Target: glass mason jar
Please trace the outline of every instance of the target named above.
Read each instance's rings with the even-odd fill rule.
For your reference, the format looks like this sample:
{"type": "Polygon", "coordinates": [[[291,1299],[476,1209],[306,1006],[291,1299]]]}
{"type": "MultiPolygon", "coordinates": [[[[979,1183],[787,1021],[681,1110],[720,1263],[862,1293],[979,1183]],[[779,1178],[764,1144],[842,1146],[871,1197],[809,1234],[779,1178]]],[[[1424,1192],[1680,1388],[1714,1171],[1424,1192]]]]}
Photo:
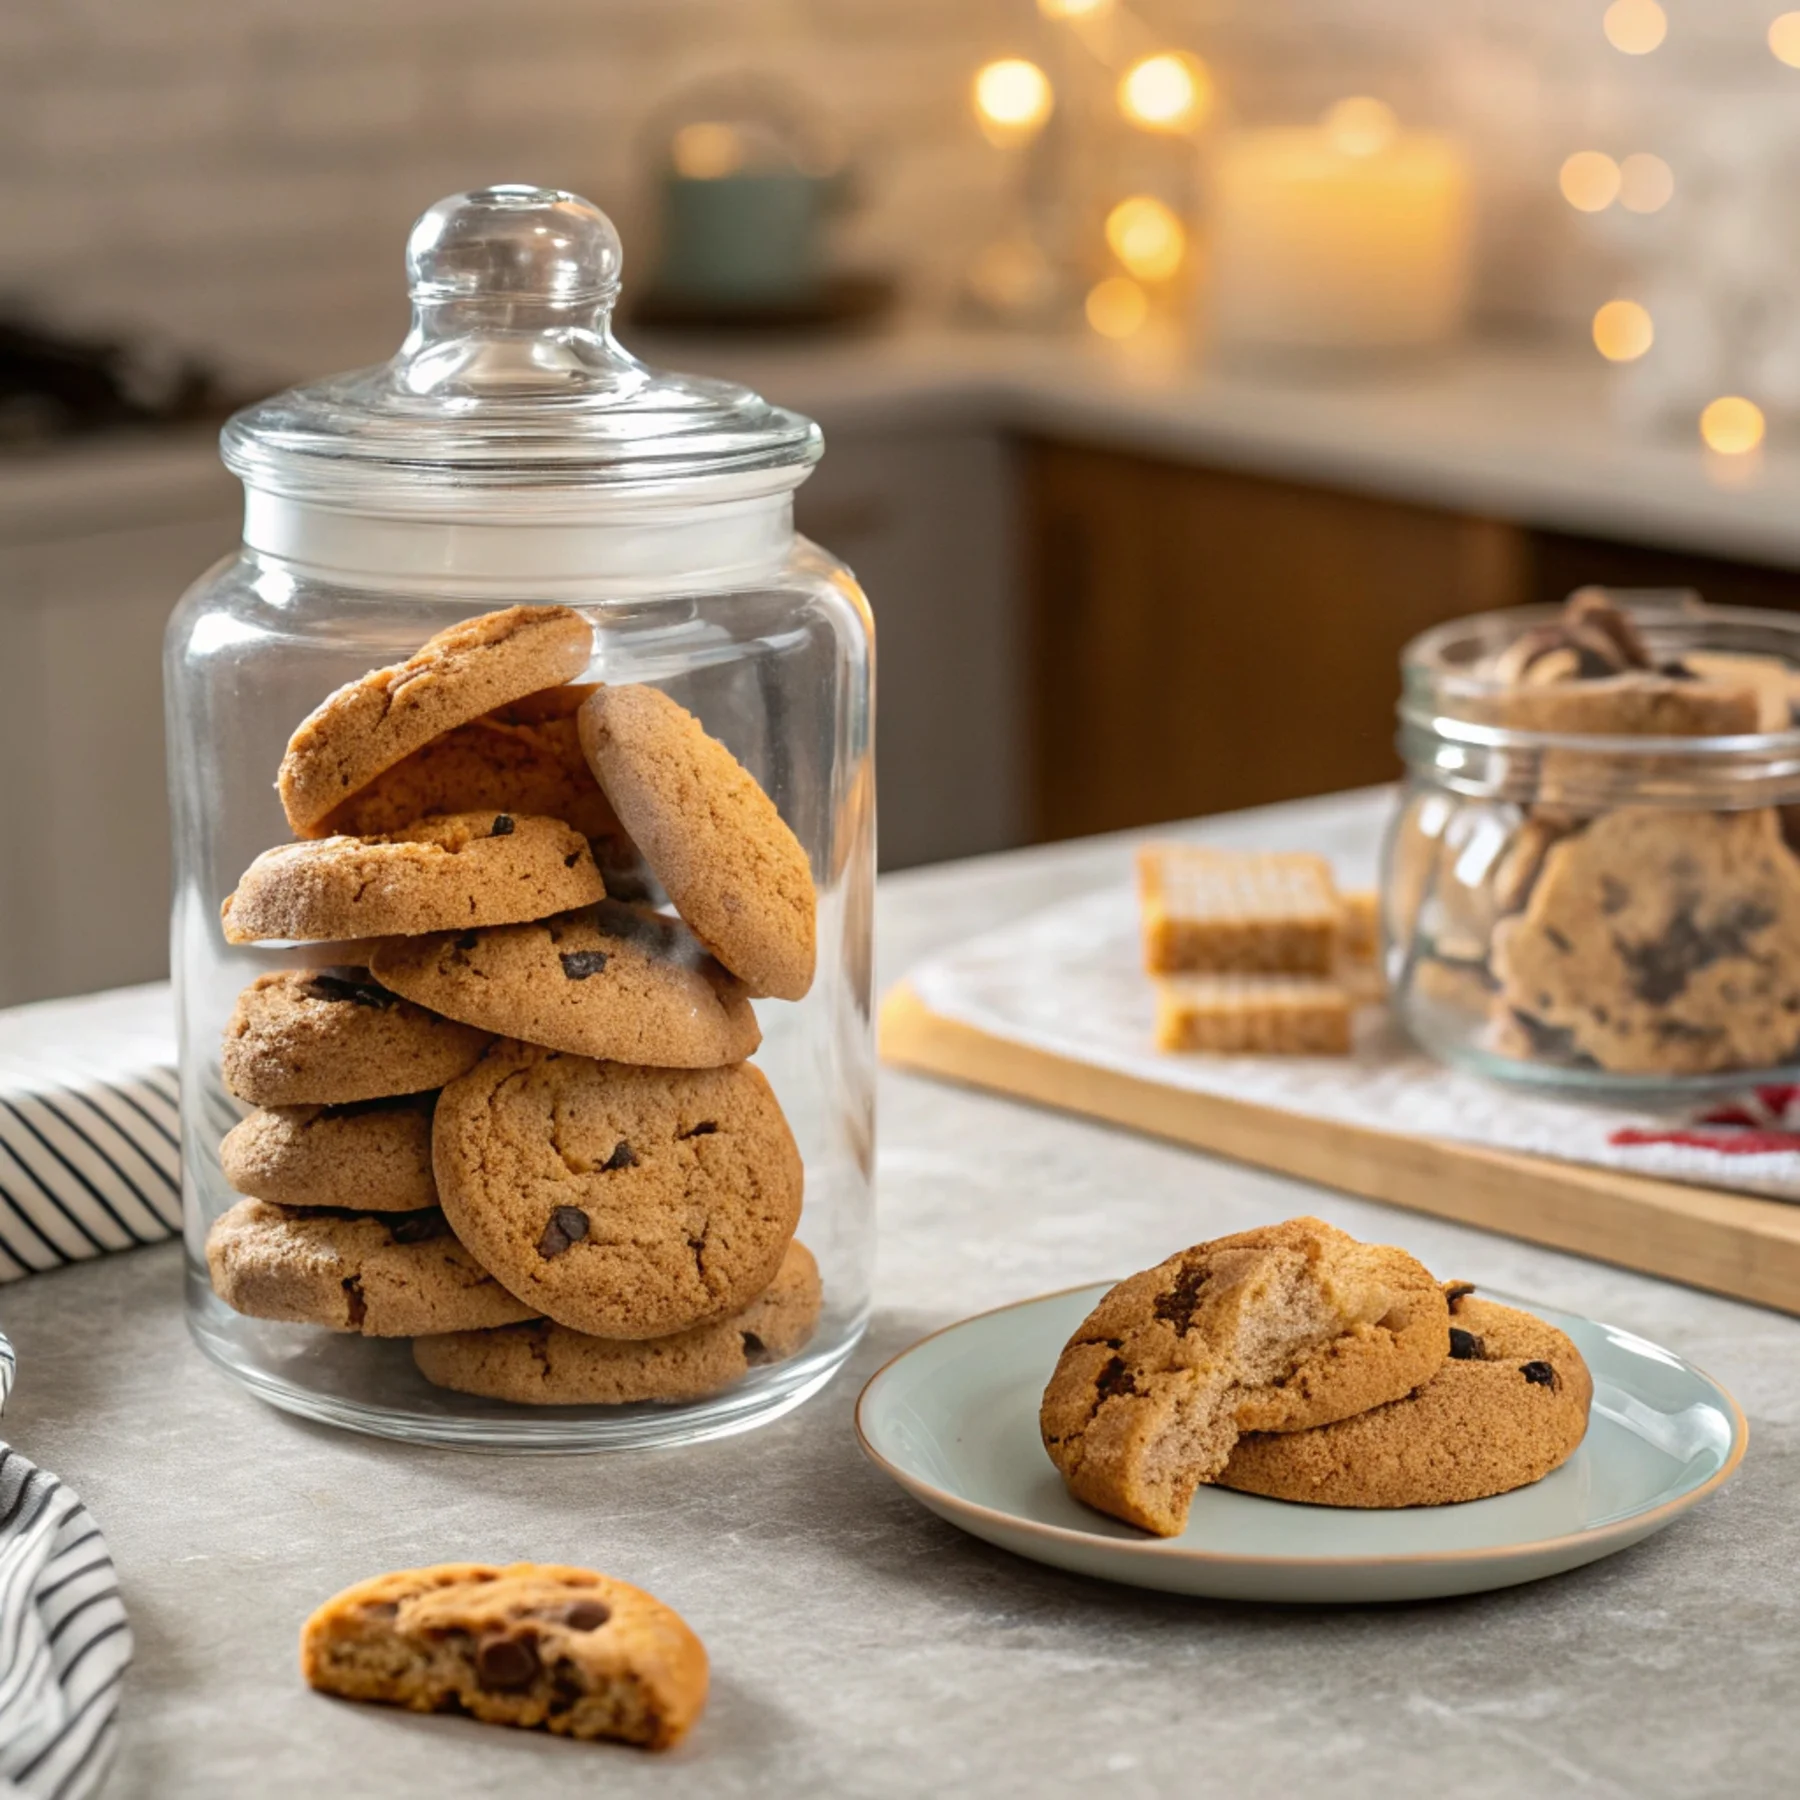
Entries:
{"type": "Polygon", "coordinates": [[[1429,1053],[1485,1074],[1648,1104],[1800,1073],[1800,622],[1779,613],[1704,607],[1688,596],[1611,595],[1634,651],[1630,667],[1560,641],[1568,614],[1531,607],[1459,619],[1421,635],[1404,650],[1399,740],[1407,771],[1403,797],[1384,850],[1382,910],[1388,974],[1395,1014],[1429,1053]]]}
{"type": "Polygon", "coordinates": [[[866,1324],[873,1248],[873,1055],[870,1000],[874,830],[871,612],[850,571],[793,531],[792,494],[822,452],[818,427],[738,386],[654,371],[619,348],[609,329],[621,254],[611,223],[585,200],[552,190],[497,188],[446,199],[418,220],[406,249],[413,328],[390,363],[285,393],[238,414],[223,432],[223,457],[247,489],[243,550],[205,573],[179,604],[166,637],[166,691],[176,870],[172,950],[179,1015],[189,1322],[200,1347],[268,1401],[313,1418],[395,1437],[475,1447],[571,1451],[691,1440],[747,1428],[802,1402],[843,1362],[866,1324]],[[756,1055],[796,1138],[805,1176],[799,1237],[819,1264],[823,1312],[809,1343],[783,1362],[757,1361],[727,1389],[688,1403],[528,1406],[451,1391],[424,1380],[405,1341],[243,1315],[214,1295],[204,1248],[213,1223],[240,1199],[221,1170],[220,1139],[249,1109],[225,1090],[220,1040],[242,989],[265,971],[366,964],[367,943],[226,942],[219,909],[255,856],[293,837],[273,783],[291,732],[334,689],[409,656],[442,628],[519,603],[570,606],[593,627],[592,659],[581,682],[653,684],[697,717],[763,788],[809,858],[817,899],[817,973],[802,1000],[755,999],[763,1041],[756,1055]]]}

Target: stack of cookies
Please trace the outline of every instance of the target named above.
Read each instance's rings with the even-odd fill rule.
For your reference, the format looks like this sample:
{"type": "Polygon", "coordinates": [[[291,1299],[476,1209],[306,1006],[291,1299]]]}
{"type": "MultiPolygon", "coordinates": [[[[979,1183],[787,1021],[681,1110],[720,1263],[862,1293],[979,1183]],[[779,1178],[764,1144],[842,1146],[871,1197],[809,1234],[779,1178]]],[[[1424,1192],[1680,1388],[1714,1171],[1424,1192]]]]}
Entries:
{"type": "Polygon", "coordinates": [[[802,1160],[773,1090],[748,1059],[762,1039],[751,998],[802,999],[813,981],[816,901],[807,855],[756,780],[686,710],[652,687],[577,685],[594,652],[591,625],[571,608],[514,607],[460,624],[328,697],[293,735],[276,784],[296,840],[259,855],[221,909],[227,941],[319,944],[317,966],[260,974],[241,994],[224,1038],[222,1079],[254,1109],[221,1144],[221,1168],[244,1198],[215,1222],[206,1245],[214,1291],[240,1313],[376,1337],[411,1337],[417,1367],[436,1385],[528,1405],[699,1399],[800,1348],[814,1331],[822,1297],[815,1262],[794,1237],[802,1206],[802,1160]]]}
{"type": "Polygon", "coordinates": [[[1511,1059],[1653,1077],[1765,1069],[1800,1058],[1800,814],[1790,807],[1742,804],[1791,792],[1786,750],[1706,759],[1657,742],[1637,751],[1632,740],[1706,739],[1792,731],[1800,714],[1800,674],[1779,656],[1702,650],[1660,655],[1631,614],[1597,590],[1573,594],[1558,618],[1521,633],[1478,670],[1482,685],[1454,701],[1471,722],[1548,735],[1542,745],[1511,752],[1509,801],[1460,803],[1432,788],[1413,796],[1393,840],[1391,918],[1405,944],[1408,996],[1451,1022],[1470,1021],[1479,1047],[1511,1059]]]}
{"type": "Polygon", "coordinates": [[[1300,1218],[1194,1246],[1111,1289],[1066,1345],[1044,1394],[1039,1422],[1046,1451],[1077,1499],[1163,1537],[1182,1533],[1197,1488],[1218,1485],[1272,1498],[1326,1506],[1384,1508],[1452,1504],[1502,1493],[1538,1480],[1571,1457],[1586,1433],[1593,1380],[1568,1336],[1522,1311],[1477,1299],[1467,1282],[1440,1283],[1403,1249],[1367,1245],[1315,1218],[1300,1218]]]}
{"type": "Polygon", "coordinates": [[[1309,853],[1247,853],[1183,844],[1151,844],[1137,856],[1145,967],[1156,980],[1158,1048],[1225,1053],[1342,1054],[1349,1052],[1354,1007],[1378,993],[1376,897],[1372,892],[1339,893],[1327,860],[1309,853]]]}

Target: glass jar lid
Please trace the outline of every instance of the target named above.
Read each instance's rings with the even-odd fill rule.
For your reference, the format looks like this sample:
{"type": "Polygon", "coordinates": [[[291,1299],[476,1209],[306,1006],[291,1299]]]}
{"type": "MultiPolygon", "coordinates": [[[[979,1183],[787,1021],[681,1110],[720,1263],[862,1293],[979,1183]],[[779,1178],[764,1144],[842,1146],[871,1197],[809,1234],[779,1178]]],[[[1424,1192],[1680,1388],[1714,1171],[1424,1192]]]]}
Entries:
{"type": "Polygon", "coordinates": [[[413,226],[405,251],[413,327],[390,362],[286,391],[236,414],[222,433],[223,460],[249,486],[286,497],[359,510],[371,504],[409,502],[435,512],[448,500],[466,508],[486,492],[516,505],[532,491],[650,494],[695,486],[743,496],[797,485],[823,451],[818,426],[735,383],[656,370],[625,351],[612,336],[611,312],[619,291],[623,252],[613,223],[591,202],[564,191],[509,184],[457,195],[433,205],[413,226]]]}

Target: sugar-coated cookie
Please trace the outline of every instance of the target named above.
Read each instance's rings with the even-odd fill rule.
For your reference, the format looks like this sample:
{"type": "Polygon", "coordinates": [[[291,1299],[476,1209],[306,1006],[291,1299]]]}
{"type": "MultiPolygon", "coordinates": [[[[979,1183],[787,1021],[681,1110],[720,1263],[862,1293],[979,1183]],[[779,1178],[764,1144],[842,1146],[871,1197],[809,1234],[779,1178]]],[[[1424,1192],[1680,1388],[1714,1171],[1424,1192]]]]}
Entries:
{"type": "Polygon", "coordinates": [[[365,1213],[343,1208],[291,1208],[249,1198],[234,1205],[213,1224],[205,1245],[213,1289],[234,1310],[256,1318],[307,1324],[374,1337],[404,1337],[498,1326],[529,1317],[531,1310],[493,1280],[467,1252],[437,1208],[409,1213],[365,1213]]]}
{"type": "Polygon", "coordinates": [[[391,940],[371,960],[382,981],[422,1005],[505,1036],[602,1060],[669,1067],[706,1067],[741,1061],[757,1048],[761,1034],[745,987],[712,957],[683,923],[664,915],[606,900],[580,910],[529,923],[391,940]]]}
{"type": "Polygon", "coordinates": [[[675,1611],[636,1587],[589,1570],[518,1562],[507,1566],[450,1564],[377,1576],[346,1589],[319,1608],[302,1627],[301,1673],[313,1688],[343,1697],[389,1704],[420,1712],[463,1712],[486,1722],[539,1729],[579,1739],[613,1739],[660,1750],[677,1743],[701,1712],[708,1692],[708,1663],[702,1643],[675,1611]]]}
{"type": "Polygon", "coordinates": [[[791,1132],[765,1077],[751,1065],[692,1071],[633,1067],[502,1042],[469,1074],[443,1089],[434,1119],[433,1152],[440,1201],[456,1230],[481,1262],[537,1313],[585,1334],[622,1338],[660,1337],[737,1312],[771,1284],[801,1212],[803,1170],[791,1132]]]}
{"type": "Polygon", "coordinates": [[[1432,1377],[1449,1352],[1448,1317],[1443,1291],[1416,1260],[1396,1248],[1364,1245],[1318,1219],[1302,1218],[1197,1245],[1111,1289],[1064,1349],[1043,1399],[1039,1422],[1046,1449],[1077,1499],[1162,1536],[1182,1531],[1196,1486],[1216,1479],[1241,1432],[1304,1430],[1398,1398],[1432,1377]]]}
{"type": "Polygon", "coordinates": [[[298,837],[320,835],[331,812],[385,771],[441,734],[527,695],[578,679],[593,653],[592,627],[582,615],[565,606],[516,606],[464,621],[434,635],[407,661],[373,671],[335,691],[294,731],[279,771],[277,787],[290,824],[298,837]]]}
{"type": "Polygon", "coordinates": [[[540,918],[603,898],[605,886],[586,839],[559,819],[485,812],[428,817],[376,837],[331,837],[278,846],[257,856],[221,909],[224,936],[231,944],[273,939],[324,941],[424,933],[540,918]]]}
{"type": "Polygon", "coordinates": [[[816,954],[816,896],[808,856],[766,793],[722,743],[708,735],[698,719],[656,688],[630,685],[598,688],[583,704],[578,718],[583,749],[622,823],[677,910],[721,963],[761,994],[797,1001],[811,988],[816,954]]]}
{"type": "Polygon", "coordinates": [[[746,1308],[724,1319],[666,1337],[632,1340],[599,1338],[544,1321],[494,1329],[418,1338],[414,1344],[415,1363],[430,1382],[449,1389],[519,1404],[551,1405],[694,1401],[729,1389],[754,1368],[787,1359],[805,1345],[815,1329],[822,1301],[817,1264],[802,1244],[792,1242],[770,1287],[746,1308]]]}
{"type": "Polygon", "coordinates": [[[223,1037],[222,1074],[225,1086],[236,1098],[261,1106],[335,1104],[434,1090],[472,1067],[490,1040],[488,1033],[428,1011],[378,983],[364,968],[347,967],[279,971],[257,977],[241,992],[223,1037]]]}
{"type": "Polygon", "coordinates": [[[1471,1297],[1465,1284],[1451,1284],[1451,1355],[1427,1383],[1404,1398],[1315,1430],[1241,1437],[1217,1482],[1221,1485],[1274,1498],[1336,1507],[1387,1508],[1456,1503],[1501,1493],[1535,1482],[1567,1460],[1584,1437],[1592,1394],[1592,1376],[1567,1335],[1526,1313],[1471,1297]]]}
{"type": "Polygon", "coordinates": [[[227,1179],[240,1193],[289,1206],[349,1207],[365,1211],[404,1212],[437,1204],[431,1157],[431,1117],[436,1095],[424,1093],[328,1106],[307,1104],[261,1108],[238,1123],[220,1144],[220,1164],[227,1179]]]}

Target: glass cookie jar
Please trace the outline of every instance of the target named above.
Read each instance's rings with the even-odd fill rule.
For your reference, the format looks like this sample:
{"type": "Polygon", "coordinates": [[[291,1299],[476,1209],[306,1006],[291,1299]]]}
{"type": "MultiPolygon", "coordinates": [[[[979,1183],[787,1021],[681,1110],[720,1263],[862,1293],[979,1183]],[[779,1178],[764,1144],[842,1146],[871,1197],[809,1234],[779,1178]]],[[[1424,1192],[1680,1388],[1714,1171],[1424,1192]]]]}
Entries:
{"type": "MultiPolygon", "coordinates": [[[[391,362],[272,397],[227,424],[222,454],[246,488],[244,545],[185,595],[167,631],[166,688],[176,870],[172,936],[179,1013],[188,1309],[198,1345],[265,1399],[306,1416],[394,1437],[472,1447],[575,1451],[696,1440],[768,1421],[816,1392],[848,1355],[866,1323],[873,1249],[871,959],[874,829],[871,612],[850,571],[793,531],[792,495],[823,449],[817,426],[735,385],[656,371],[621,349],[609,328],[622,265],[618,238],[601,212],[570,193],[503,186],[447,199],[420,218],[406,246],[413,327],[391,362]],[[647,945],[651,983],[753,1009],[762,1040],[754,1055],[797,1146],[804,1196],[797,1234],[819,1268],[819,1320],[768,1344],[746,1311],[792,1218],[739,1254],[738,1190],[768,1181],[796,1200],[797,1177],[732,1174],[713,1118],[690,1120],[652,1146],[561,1157],[576,1184],[528,1248],[574,1293],[587,1257],[615,1302],[570,1330],[519,1323],[496,1355],[509,1377],[439,1384],[500,1340],[437,1335],[498,1324],[456,1297],[473,1283],[515,1318],[552,1309],[518,1301],[464,1245],[471,1206],[537,1205],[562,1169],[448,1203],[440,1140],[448,1110],[401,1064],[368,1081],[339,1075],[375,1018],[461,1032],[479,1055],[483,1031],[574,1058],[545,1011],[605,999],[607,953],[583,952],[514,982],[515,1009],[498,1020],[465,982],[420,1012],[369,975],[369,964],[447,924],[435,870],[470,854],[507,858],[559,832],[586,888],[498,889],[450,955],[480,962],[495,935],[608,888],[598,928],[647,945]],[[705,952],[726,948],[676,921],[721,841],[690,836],[718,778],[785,844],[809,872],[816,947],[811,982],[740,983],[705,952]],[[338,718],[363,760],[344,763],[349,824],[295,818],[274,784],[296,728],[340,688],[405,662],[446,628],[515,607],[552,608],[563,647],[548,690],[485,645],[376,687],[381,704],[338,718]],[[579,754],[591,686],[604,697],[655,688],[661,713],[716,741],[699,791],[662,792],[656,837],[593,824],[624,791],[601,787],[579,754]],[[315,1031],[311,1086],[222,1072],[222,1036],[260,992],[294,1004],[272,1037],[315,1031]],[[633,1246],[676,1230],[656,1205],[689,1206],[685,1301],[633,1313],[661,1277],[633,1246]],[[304,834],[309,843],[261,866],[278,904],[228,942],[220,910],[257,857],[304,834]],[[381,912],[387,870],[419,854],[431,896],[417,916],[381,912]],[[412,1171],[411,1201],[380,1189],[366,1133],[393,1130],[412,1171]],[[553,823],[543,782],[507,785],[548,758],[583,794],[553,823]],[[216,1291],[206,1252],[222,1215],[250,1220],[216,1291]],[[275,1150],[221,1164],[220,1142],[249,1116],[275,1150]],[[302,864],[352,908],[320,911],[292,881],[302,864]],[[372,898],[342,874],[385,831],[372,898]],[[369,809],[370,743],[405,749],[369,809]],[[431,1333],[436,1359],[374,1329],[431,1333]],[[289,1152],[306,1142],[347,1146],[297,1163],[289,1152]],[[412,739],[382,739],[410,706],[412,739]],[[467,751],[470,731],[516,747],[467,751]]],[[[606,1099],[627,1077],[663,1099],[685,1070],[639,1071],[603,1037],[584,1078],[606,1099]]],[[[534,1157],[567,1152],[559,1109],[534,1157]]],[[[736,1048],[662,1058],[719,1063],[744,1052],[736,1048]]]]}
{"type": "Polygon", "coordinates": [[[1415,1040],[1442,1059],[1490,1075],[1648,1105],[1800,1074],[1800,621],[1778,613],[1706,607],[1691,596],[1581,591],[1563,608],[1526,608],[1459,619],[1421,635],[1404,651],[1400,733],[1407,783],[1383,855],[1383,930],[1393,1007],[1415,1040]]]}

